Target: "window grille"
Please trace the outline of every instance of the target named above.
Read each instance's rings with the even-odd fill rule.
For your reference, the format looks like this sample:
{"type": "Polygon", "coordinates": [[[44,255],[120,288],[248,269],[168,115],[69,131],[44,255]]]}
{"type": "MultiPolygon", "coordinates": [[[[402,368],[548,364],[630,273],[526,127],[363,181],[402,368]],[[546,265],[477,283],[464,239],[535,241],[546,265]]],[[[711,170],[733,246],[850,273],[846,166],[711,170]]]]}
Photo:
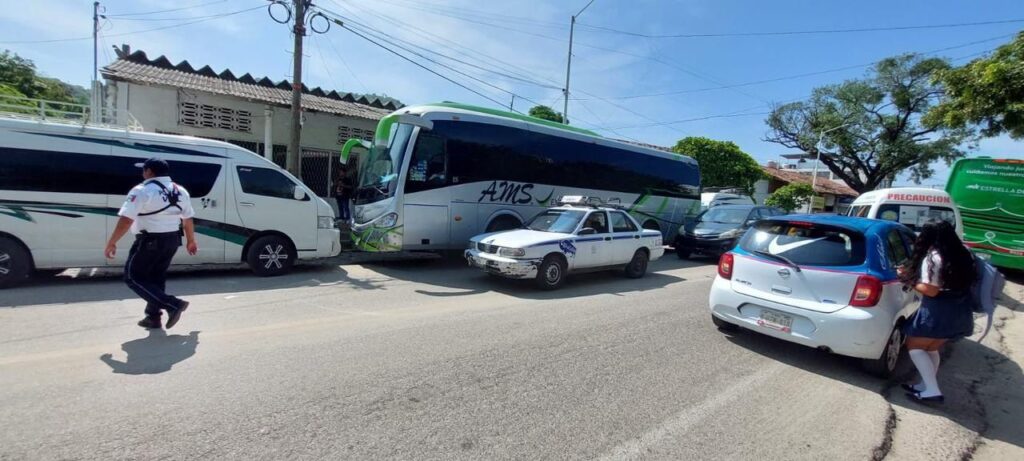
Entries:
{"type": "Polygon", "coordinates": [[[252,115],[250,111],[233,109],[185,101],[179,103],[179,124],[194,127],[220,129],[243,132],[251,132],[252,120],[252,115]]]}

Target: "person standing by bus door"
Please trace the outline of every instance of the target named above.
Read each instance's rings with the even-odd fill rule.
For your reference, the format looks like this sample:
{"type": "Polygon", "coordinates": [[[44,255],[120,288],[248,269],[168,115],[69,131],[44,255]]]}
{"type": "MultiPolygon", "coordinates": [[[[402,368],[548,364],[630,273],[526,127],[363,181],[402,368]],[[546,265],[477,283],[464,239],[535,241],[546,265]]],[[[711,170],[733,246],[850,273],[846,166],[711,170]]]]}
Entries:
{"type": "Polygon", "coordinates": [[[338,175],[335,182],[335,196],[337,201],[339,212],[339,219],[347,223],[350,221],[351,217],[349,201],[350,201],[353,189],[353,183],[352,179],[348,174],[346,168],[342,167],[338,171],[338,175]]]}
{"type": "Polygon", "coordinates": [[[161,329],[161,310],[166,310],[168,314],[166,325],[168,329],[174,326],[188,307],[188,302],[168,294],[165,290],[166,274],[172,259],[180,246],[183,232],[186,239],[186,249],[191,256],[197,254],[198,246],[195,239],[193,218],[194,214],[188,191],[171,181],[169,165],[164,159],[152,158],[136,166],[142,168],[143,182],[132,189],[118,213],[119,219],[106,245],[105,256],[110,260],[116,255],[116,243],[130,230],[136,237],[129,253],[124,270],[124,279],[129,288],[146,301],[145,318],[137,324],[145,329],[161,329]]]}

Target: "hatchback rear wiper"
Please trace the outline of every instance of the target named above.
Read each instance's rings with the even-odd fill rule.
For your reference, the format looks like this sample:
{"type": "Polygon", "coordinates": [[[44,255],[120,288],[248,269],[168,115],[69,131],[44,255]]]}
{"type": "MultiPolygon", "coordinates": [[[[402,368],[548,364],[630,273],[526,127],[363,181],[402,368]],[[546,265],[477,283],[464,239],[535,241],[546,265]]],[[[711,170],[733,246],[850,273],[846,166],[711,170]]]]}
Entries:
{"type": "Polygon", "coordinates": [[[762,250],[756,250],[752,253],[771,259],[782,262],[788,266],[793,268],[796,272],[802,272],[799,266],[791,260],[785,257],[767,252],[762,250]]]}

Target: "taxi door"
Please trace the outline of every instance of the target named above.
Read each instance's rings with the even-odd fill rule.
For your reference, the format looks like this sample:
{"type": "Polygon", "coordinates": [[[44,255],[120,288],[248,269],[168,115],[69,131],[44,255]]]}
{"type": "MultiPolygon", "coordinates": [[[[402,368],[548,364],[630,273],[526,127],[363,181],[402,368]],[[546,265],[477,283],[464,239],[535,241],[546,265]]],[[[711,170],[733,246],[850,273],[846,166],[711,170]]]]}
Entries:
{"type": "Polygon", "coordinates": [[[612,236],[612,260],[610,263],[614,265],[621,264],[626,264],[631,261],[634,254],[639,245],[641,237],[640,230],[637,226],[624,212],[618,211],[609,211],[612,236]]]}
{"type": "Polygon", "coordinates": [[[593,228],[597,233],[592,234],[578,235],[574,243],[576,252],[574,268],[588,268],[608,266],[612,264],[614,251],[612,237],[608,223],[608,217],[606,211],[592,211],[585,219],[581,229],[593,228]]]}

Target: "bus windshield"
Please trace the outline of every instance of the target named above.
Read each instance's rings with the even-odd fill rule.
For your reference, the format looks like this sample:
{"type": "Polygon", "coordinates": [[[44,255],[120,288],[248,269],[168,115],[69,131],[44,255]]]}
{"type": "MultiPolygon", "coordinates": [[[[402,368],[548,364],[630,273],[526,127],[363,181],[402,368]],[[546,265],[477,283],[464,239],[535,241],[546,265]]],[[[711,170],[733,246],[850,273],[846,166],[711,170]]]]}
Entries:
{"type": "Polygon", "coordinates": [[[536,216],[527,226],[528,229],[537,231],[557,233],[571,233],[575,230],[585,213],[583,211],[569,210],[547,210],[536,216]]]}
{"type": "Polygon", "coordinates": [[[406,124],[396,124],[386,146],[375,144],[367,156],[360,161],[359,182],[355,195],[355,204],[364,204],[376,202],[394,196],[397,188],[400,169],[403,163],[405,153],[414,127],[406,124]]]}

